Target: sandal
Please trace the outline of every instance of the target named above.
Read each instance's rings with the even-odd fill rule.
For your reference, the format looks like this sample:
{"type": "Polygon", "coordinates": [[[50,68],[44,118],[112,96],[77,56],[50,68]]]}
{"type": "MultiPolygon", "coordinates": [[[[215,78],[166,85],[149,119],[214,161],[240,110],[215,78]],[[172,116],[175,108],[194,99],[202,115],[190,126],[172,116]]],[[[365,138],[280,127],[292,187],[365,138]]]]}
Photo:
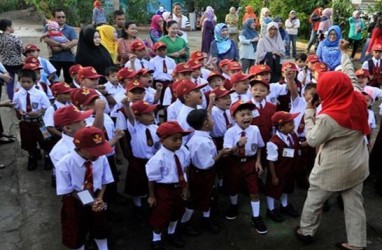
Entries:
{"type": "Polygon", "coordinates": [[[10,138],[3,135],[4,136],[0,137],[0,144],[5,144],[14,142],[15,140],[10,138]]]}

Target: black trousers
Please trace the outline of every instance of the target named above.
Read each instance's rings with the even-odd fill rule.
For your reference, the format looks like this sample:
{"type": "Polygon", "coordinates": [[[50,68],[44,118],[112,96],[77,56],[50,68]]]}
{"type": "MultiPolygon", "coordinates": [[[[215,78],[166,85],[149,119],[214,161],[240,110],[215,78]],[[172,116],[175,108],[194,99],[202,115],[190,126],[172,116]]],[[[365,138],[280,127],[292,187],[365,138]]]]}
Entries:
{"type": "Polygon", "coordinates": [[[63,71],[64,77],[64,81],[67,83],[71,83],[72,81],[72,79],[69,72],[69,68],[73,65],[74,65],[74,62],[66,61],[56,61],[50,60],[50,61],[54,67],[55,67],[57,71],[56,72],[57,77],[60,77],[61,71],[62,69],[63,71]]]}

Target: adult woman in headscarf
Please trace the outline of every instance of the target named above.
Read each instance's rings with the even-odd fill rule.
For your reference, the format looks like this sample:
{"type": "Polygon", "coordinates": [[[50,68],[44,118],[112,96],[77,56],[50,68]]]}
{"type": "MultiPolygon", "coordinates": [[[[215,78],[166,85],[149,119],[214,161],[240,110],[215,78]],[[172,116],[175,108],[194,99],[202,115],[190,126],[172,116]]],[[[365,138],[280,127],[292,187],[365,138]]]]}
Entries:
{"type": "Polygon", "coordinates": [[[101,41],[101,44],[106,48],[110,55],[113,61],[113,63],[117,63],[118,48],[117,45],[117,32],[114,26],[103,24],[96,28],[99,33],[101,41]]]}
{"type": "Polygon", "coordinates": [[[163,35],[163,26],[164,20],[162,16],[160,15],[154,15],[151,20],[150,31],[149,33],[151,41],[152,41],[154,45],[163,35]]]}
{"type": "Polygon", "coordinates": [[[353,43],[353,48],[351,56],[351,59],[354,59],[354,57],[357,51],[359,45],[360,45],[363,38],[363,33],[362,35],[363,29],[364,31],[366,27],[364,22],[360,17],[360,12],[361,11],[358,10],[354,11],[351,17],[349,17],[349,25],[350,25],[349,29],[349,33],[348,35],[350,44],[353,43]]]}
{"type": "Polygon", "coordinates": [[[254,10],[252,6],[249,5],[245,7],[245,14],[243,15],[242,22],[243,26],[248,19],[253,19],[255,22],[256,26],[259,26],[259,21],[256,14],[255,14],[254,10]]]}
{"type": "Polygon", "coordinates": [[[205,11],[202,26],[202,36],[201,51],[207,53],[209,53],[210,49],[210,45],[211,43],[214,39],[214,33],[215,23],[214,19],[215,13],[214,15],[214,10],[212,7],[208,6],[205,11]]]}
{"type": "Polygon", "coordinates": [[[234,41],[237,45],[238,39],[238,29],[239,13],[238,15],[239,9],[237,12],[235,7],[231,7],[229,10],[229,12],[226,16],[225,19],[225,23],[226,23],[228,27],[229,35],[230,39],[234,41]]]}
{"type": "Polygon", "coordinates": [[[270,82],[276,82],[280,80],[281,74],[281,61],[285,56],[285,45],[278,30],[278,23],[274,22],[270,22],[267,26],[267,32],[265,36],[260,39],[257,46],[256,59],[256,64],[266,64],[270,67],[272,71],[271,78],[270,82]]]}
{"type": "Polygon", "coordinates": [[[242,65],[242,70],[245,74],[249,68],[255,63],[256,57],[257,44],[259,39],[258,33],[256,31],[256,24],[254,20],[250,18],[245,22],[243,26],[243,30],[239,37],[240,44],[239,49],[240,60],[242,65]]]}
{"type": "Polygon", "coordinates": [[[316,53],[319,58],[321,62],[323,62],[328,65],[328,66],[330,70],[334,70],[335,68],[341,64],[341,52],[339,46],[339,41],[341,40],[342,36],[340,27],[336,25],[333,26],[329,28],[327,37],[321,42],[320,43],[317,49],[316,53]]]}
{"type": "Polygon", "coordinates": [[[224,59],[234,60],[238,61],[239,59],[238,50],[236,45],[234,41],[232,41],[229,37],[228,28],[226,24],[224,23],[220,23],[215,26],[214,35],[215,40],[212,41],[210,47],[210,54],[212,57],[217,59],[217,63],[218,65],[220,61],[224,59]]]}
{"type": "Polygon", "coordinates": [[[109,67],[114,65],[114,64],[110,55],[106,48],[101,44],[100,34],[94,27],[89,25],[83,28],[80,33],[76,57],[75,58],[75,63],[84,66],[92,66],[96,70],[98,74],[105,75],[105,69],[109,67]]]}
{"type": "Polygon", "coordinates": [[[264,37],[266,35],[267,31],[267,26],[272,20],[270,16],[270,12],[268,8],[262,8],[261,10],[260,21],[259,19],[260,25],[260,37],[264,37]]]}
{"type": "Polygon", "coordinates": [[[346,243],[340,242],[335,245],[340,249],[366,249],[366,218],[364,209],[362,192],[363,184],[369,173],[368,160],[369,156],[367,147],[364,138],[370,131],[368,123],[367,104],[363,95],[354,89],[354,85],[358,84],[354,75],[340,72],[330,72],[324,73],[319,77],[317,85],[317,92],[322,102],[322,109],[316,117],[315,103],[308,102],[304,117],[307,143],[312,147],[320,147],[312,170],[309,179],[310,186],[301,217],[300,224],[295,230],[297,238],[306,243],[311,243],[315,234],[319,227],[323,204],[333,193],[340,193],[343,199],[347,239],[346,243]]]}
{"type": "Polygon", "coordinates": [[[15,76],[18,71],[22,68],[23,62],[22,57],[23,47],[23,43],[20,39],[13,35],[14,29],[12,26],[12,21],[8,19],[0,19],[0,60],[3,64],[9,74],[11,78],[6,85],[7,93],[10,100],[13,100],[14,88],[15,76]]]}

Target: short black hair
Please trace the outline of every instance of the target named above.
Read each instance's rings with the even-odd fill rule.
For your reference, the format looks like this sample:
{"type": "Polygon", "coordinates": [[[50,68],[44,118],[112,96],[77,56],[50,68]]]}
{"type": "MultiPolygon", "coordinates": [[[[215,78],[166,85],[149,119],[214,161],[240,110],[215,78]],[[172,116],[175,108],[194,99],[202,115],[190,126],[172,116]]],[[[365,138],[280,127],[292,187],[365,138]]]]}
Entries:
{"type": "Polygon", "coordinates": [[[166,24],[166,29],[167,29],[172,26],[172,25],[176,23],[177,24],[179,23],[175,20],[169,20],[171,21],[167,21],[166,24]]]}
{"type": "Polygon", "coordinates": [[[117,15],[118,16],[125,15],[124,11],[120,10],[117,10],[113,12],[114,19],[117,15]]]}
{"type": "Polygon", "coordinates": [[[21,79],[22,77],[27,78],[31,78],[34,83],[37,81],[37,76],[35,71],[27,69],[21,69],[18,74],[18,78],[21,79]]]}
{"type": "Polygon", "coordinates": [[[112,74],[113,73],[114,73],[118,72],[118,68],[115,66],[110,66],[112,67],[107,67],[105,70],[105,75],[108,76],[112,74]]]}
{"type": "Polygon", "coordinates": [[[317,88],[316,84],[312,83],[310,83],[306,85],[304,89],[304,91],[305,93],[310,90],[312,89],[316,89],[317,88]]]}
{"type": "Polygon", "coordinates": [[[303,53],[298,53],[296,56],[295,61],[301,60],[302,61],[306,61],[307,59],[307,54],[303,53]]]}
{"type": "Polygon", "coordinates": [[[208,119],[208,112],[204,109],[195,109],[197,110],[192,110],[188,115],[186,120],[187,122],[192,128],[196,130],[200,130],[203,126],[204,122],[208,119]]]}
{"type": "Polygon", "coordinates": [[[237,112],[244,110],[248,110],[252,112],[253,108],[252,109],[249,102],[248,104],[240,105],[235,111],[232,116],[235,116],[237,112]]]}
{"type": "Polygon", "coordinates": [[[7,27],[11,27],[12,25],[12,21],[8,19],[1,19],[0,22],[0,30],[2,31],[6,31],[7,27]]]}
{"type": "Polygon", "coordinates": [[[57,8],[59,9],[54,9],[52,12],[53,17],[55,17],[57,12],[65,12],[64,9],[57,8]]]}

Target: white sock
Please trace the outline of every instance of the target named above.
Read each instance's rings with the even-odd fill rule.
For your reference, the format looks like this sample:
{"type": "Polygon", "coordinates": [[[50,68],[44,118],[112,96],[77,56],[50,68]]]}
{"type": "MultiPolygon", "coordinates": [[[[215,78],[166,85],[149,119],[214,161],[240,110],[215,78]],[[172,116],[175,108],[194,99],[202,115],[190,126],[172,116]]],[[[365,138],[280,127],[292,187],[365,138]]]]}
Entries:
{"type": "Polygon", "coordinates": [[[181,223],[185,223],[189,221],[191,218],[193,214],[194,210],[186,208],[181,220],[181,223]]]}
{"type": "Polygon", "coordinates": [[[86,245],[84,245],[79,248],[73,250],[85,250],[84,246],[86,245]]]}
{"type": "Polygon", "coordinates": [[[174,234],[175,232],[176,227],[177,223],[177,221],[173,221],[169,223],[168,230],[168,234],[174,234]]]}
{"type": "Polygon", "coordinates": [[[223,186],[223,179],[218,179],[218,186],[221,187],[223,186]]]}
{"type": "Polygon", "coordinates": [[[142,206],[142,202],[141,197],[133,196],[135,197],[132,197],[134,205],[138,207],[141,207],[142,206]]]}
{"type": "Polygon", "coordinates": [[[288,204],[288,194],[284,193],[283,192],[280,198],[280,200],[282,207],[286,207],[288,204]]]}
{"type": "Polygon", "coordinates": [[[266,195],[267,205],[267,206],[269,210],[273,210],[275,208],[274,206],[274,202],[275,204],[274,198],[267,196],[266,195]]]}
{"type": "Polygon", "coordinates": [[[203,218],[209,218],[210,216],[210,208],[208,211],[204,211],[203,214],[203,218]]]}
{"type": "Polygon", "coordinates": [[[258,217],[260,213],[260,201],[251,201],[252,213],[253,217],[258,217]]]}
{"type": "Polygon", "coordinates": [[[153,241],[160,241],[161,239],[161,233],[158,234],[153,231],[153,241]]]}
{"type": "Polygon", "coordinates": [[[238,194],[235,195],[231,196],[230,197],[230,201],[231,205],[237,205],[238,203],[238,194]]]}
{"type": "Polygon", "coordinates": [[[107,239],[94,239],[96,243],[99,250],[108,250],[107,239]]]}

